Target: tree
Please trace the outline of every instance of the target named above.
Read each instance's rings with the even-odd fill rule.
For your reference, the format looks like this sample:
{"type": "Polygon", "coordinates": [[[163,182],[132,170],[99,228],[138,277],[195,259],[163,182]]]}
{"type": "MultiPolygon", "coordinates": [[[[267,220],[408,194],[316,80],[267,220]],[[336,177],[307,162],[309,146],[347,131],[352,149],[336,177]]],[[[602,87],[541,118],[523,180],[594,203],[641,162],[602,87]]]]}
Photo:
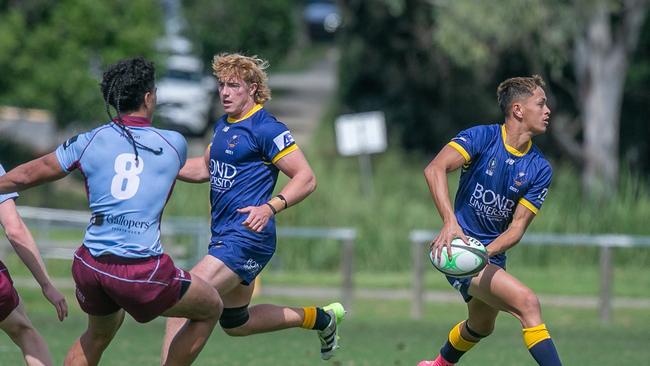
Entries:
{"type": "Polygon", "coordinates": [[[637,44],[641,27],[647,14],[648,0],[600,1],[590,2],[576,0],[576,12],[583,21],[575,35],[574,62],[584,134],[584,157],[585,167],[583,177],[583,186],[590,195],[600,196],[616,190],[619,171],[619,151],[620,117],[624,84],[629,64],[629,59],[637,44]]]}
{"type": "Polygon", "coordinates": [[[250,55],[255,54],[270,61],[274,64],[282,59],[292,47],[295,39],[296,25],[294,10],[296,6],[296,0],[268,0],[257,2],[253,5],[245,1],[233,0],[188,0],[182,2],[183,11],[188,27],[186,31],[195,44],[200,45],[200,52],[204,60],[212,60],[214,55],[223,52],[242,52],[250,55]]]}
{"type": "Polygon", "coordinates": [[[533,71],[545,74],[568,94],[574,96],[581,128],[562,128],[567,124],[571,127],[571,118],[565,115],[557,118],[552,129],[558,141],[573,158],[583,164],[583,188],[589,197],[605,197],[607,193],[616,191],[619,168],[619,139],[621,106],[629,59],[637,44],[641,27],[648,12],[648,0],[575,0],[570,3],[561,0],[542,2],[529,0],[500,2],[500,6],[470,0],[438,1],[438,27],[435,41],[458,63],[487,66],[497,62],[493,56],[513,46],[522,48],[533,71]],[[573,72],[567,77],[566,66],[573,66],[573,72]],[[582,142],[577,139],[582,134],[582,142]]]}
{"type": "Polygon", "coordinates": [[[0,104],[47,109],[54,113],[58,127],[64,127],[74,122],[93,123],[106,120],[103,101],[98,84],[105,66],[121,58],[141,55],[155,60],[155,40],[162,31],[161,12],[157,3],[146,0],[93,1],[77,0],[64,0],[53,2],[43,0],[25,1],[14,1],[0,0],[0,70],[0,104]]]}

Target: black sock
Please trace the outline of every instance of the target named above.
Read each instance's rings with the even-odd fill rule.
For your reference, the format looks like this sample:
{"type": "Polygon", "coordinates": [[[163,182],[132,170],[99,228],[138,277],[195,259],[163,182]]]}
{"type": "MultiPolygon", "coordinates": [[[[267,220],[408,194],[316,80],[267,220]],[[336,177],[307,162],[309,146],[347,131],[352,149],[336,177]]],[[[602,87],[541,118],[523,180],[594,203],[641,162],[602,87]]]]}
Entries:
{"type": "Polygon", "coordinates": [[[321,308],[317,306],[316,310],[317,314],[316,315],[316,320],[314,325],[314,329],[319,330],[324,330],[329,324],[331,320],[331,316],[321,308]]]}

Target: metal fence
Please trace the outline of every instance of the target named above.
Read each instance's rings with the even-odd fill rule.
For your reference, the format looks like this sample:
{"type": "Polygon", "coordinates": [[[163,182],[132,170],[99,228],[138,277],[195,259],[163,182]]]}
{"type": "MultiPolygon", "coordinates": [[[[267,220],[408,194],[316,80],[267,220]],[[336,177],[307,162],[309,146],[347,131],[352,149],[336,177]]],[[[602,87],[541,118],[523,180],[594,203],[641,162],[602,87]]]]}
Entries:
{"type": "MultiPolygon", "coordinates": [[[[518,245],[547,245],[600,247],[600,283],[599,306],[599,317],[604,322],[609,322],[611,318],[612,300],[612,281],[613,277],[612,262],[612,248],[650,247],[650,236],[639,236],[612,234],[589,235],[583,234],[527,233],[522,239],[518,245]]],[[[423,279],[424,271],[425,245],[429,245],[437,233],[433,231],[419,230],[410,231],[409,239],[412,245],[413,275],[412,294],[412,304],[411,313],[413,318],[421,318],[423,313],[424,291],[423,279]]]]}
{"type": "MultiPolygon", "coordinates": [[[[90,223],[90,213],[86,211],[79,211],[19,206],[18,211],[36,237],[43,258],[72,259],[74,250],[80,245],[83,237],[83,231],[90,223]],[[57,232],[66,229],[75,229],[80,238],[78,242],[65,238],[61,239],[57,232]]],[[[161,227],[161,233],[165,249],[172,255],[176,264],[182,267],[188,268],[192,266],[205,255],[210,236],[209,218],[172,217],[165,219],[161,227]],[[179,245],[179,238],[185,235],[190,241],[189,245],[179,245]]],[[[346,308],[351,309],[354,295],[354,248],[357,235],[356,230],[352,228],[278,227],[277,236],[281,238],[303,238],[321,240],[333,240],[341,246],[341,252],[340,267],[342,275],[341,291],[342,301],[346,308]]]]}

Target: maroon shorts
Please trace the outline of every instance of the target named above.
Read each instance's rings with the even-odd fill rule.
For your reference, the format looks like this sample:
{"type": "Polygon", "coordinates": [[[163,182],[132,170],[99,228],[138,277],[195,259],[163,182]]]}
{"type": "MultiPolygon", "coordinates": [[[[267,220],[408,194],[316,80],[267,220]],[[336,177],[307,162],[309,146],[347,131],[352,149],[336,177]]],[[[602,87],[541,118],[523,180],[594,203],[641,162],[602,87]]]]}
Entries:
{"type": "Polygon", "coordinates": [[[18,294],[13,285],[13,282],[10,275],[8,270],[4,264],[0,260],[0,321],[4,321],[8,315],[19,305],[19,298],[18,294]]]}
{"type": "Polygon", "coordinates": [[[83,311],[91,315],[99,316],[111,314],[122,308],[127,312],[137,321],[143,323],[153,320],[178,302],[191,282],[190,273],[177,268],[170,257],[165,254],[158,256],[146,258],[126,258],[113,255],[104,255],[94,258],[83,244],[75,253],[72,268],[73,277],[76,284],[76,297],[83,311]]]}

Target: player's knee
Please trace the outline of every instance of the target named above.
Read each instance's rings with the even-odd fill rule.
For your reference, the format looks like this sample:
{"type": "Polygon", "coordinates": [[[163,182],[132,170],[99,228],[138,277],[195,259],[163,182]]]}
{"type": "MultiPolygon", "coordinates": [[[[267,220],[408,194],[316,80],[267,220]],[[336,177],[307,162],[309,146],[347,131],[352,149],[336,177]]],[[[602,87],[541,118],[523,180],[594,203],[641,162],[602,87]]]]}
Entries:
{"type": "Polygon", "coordinates": [[[206,315],[205,313],[206,318],[211,319],[217,320],[221,317],[223,310],[223,303],[221,299],[215,289],[215,294],[209,299],[209,303],[206,309],[206,315]]]}
{"type": "Polygon", "coordinates": [[[250,317],[247,304],[245,306],[233,308],[224,308],[220,318],[219,322],[225,333],[231,336],[245,336],[251,334],[250,330],[245,325],[248,321],[250,317]]]}
{"type": "Polygon", "coordinates": [[[82,343],[90,346],[95,349],[105,349],[110,343],[114,336],[116,332],[109,330],[90,329],[81,337],[84,338],[82,343]]]}
{"type": "Polygon", "coordinates": [[[530,289],[526,289],[520,293],[520,298],[518,306],[518,315],[522,317],[537,316],[540,312],[540,305],[539,300],[536,294],[530,289]]]}
{"type": "Polygon", "coordinates": [[[7,335],[14,341],[22,339],[28,338],[32,335],[38,334],[37,333],[33,326],[29,322],[17,321],[19,322],[14,322],[10,324],[6,324],[3,328],[7,335]]]}

